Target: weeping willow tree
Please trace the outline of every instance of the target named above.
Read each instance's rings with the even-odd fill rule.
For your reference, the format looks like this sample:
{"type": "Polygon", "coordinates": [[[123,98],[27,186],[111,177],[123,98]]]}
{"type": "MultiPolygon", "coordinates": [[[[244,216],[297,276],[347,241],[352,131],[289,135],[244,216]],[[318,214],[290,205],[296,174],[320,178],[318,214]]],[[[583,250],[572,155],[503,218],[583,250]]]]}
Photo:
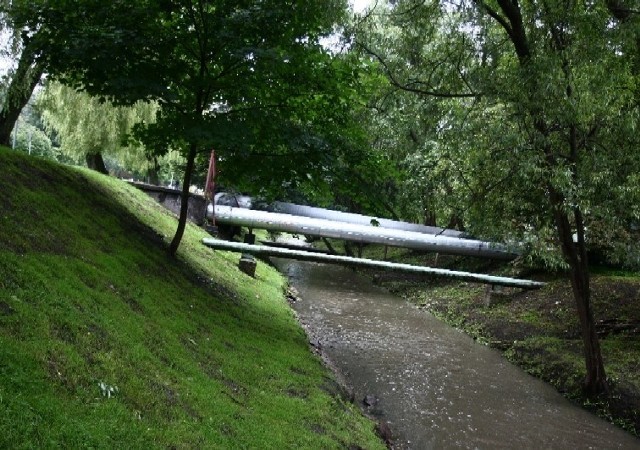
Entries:
{"type": "Polygon", "coordinates": [[[152,174],[151,178],[157,178],[159,163],[145,147],[130,137],[136,124],[154,123],[158,106],[154,103],[139,102],[129,107],[115,106],[108,102],[56,82],[49,82],[39,97],[38,104],[46,129],[57,136],[61,145],[61,152],[69,158],[77,162],[84,160],[88,167],[103,173],[108,173],[105,158],[115,161],[122,167],[135,171],[147,171],[152,174]]]}

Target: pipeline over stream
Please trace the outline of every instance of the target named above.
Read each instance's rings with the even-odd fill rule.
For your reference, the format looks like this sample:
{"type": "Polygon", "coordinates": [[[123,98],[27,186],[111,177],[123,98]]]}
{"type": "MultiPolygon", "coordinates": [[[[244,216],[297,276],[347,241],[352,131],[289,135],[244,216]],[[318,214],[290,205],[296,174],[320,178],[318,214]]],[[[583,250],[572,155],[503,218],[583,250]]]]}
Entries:
{"type": "MultiPolygon", "coordinates": [[[[283,202],[276,202],[266,207],[272,210],[284,212],[289,214],[250,209],[253,205],[253,198],[246,196],[237,196],[219,192],[215,197],[215,204],[207,204],[204,196],[191,195],[189,209],[190,219],[199,224],[206,218],[222,225],[240,226],[321,237],[333,238],[361,243],[371,243],[451,254],[508,260],[517,257],[517,253],[510,248],[500,244],[467,238],[465,234],[459,231],[349,213],[283,202]]],[[[132,184],[153,196],[166,207],[177,213],[180,211],[181,191],[136,183],[132,184]]]]}
{"type": "Polygon", "coordinates": [[[224,192],[220,192],[215,195],[215,204],[245,208],[312,218],[369,226],[373,223],[380,227],[398,230],[410,231],[429,234],[463,238],[468,237],[461,231],[432,226],[410,223],[402,221],[364,215],[286,202],[276,201],[270,204],[266,204],[246,195],[236,195],[224,192]]]}
{"type": "Polygon", "coordinates": [[[484,241],[410,231],[391,229],[379,226],[362,225],[336,221],[261,211],[222,205],[208,206],[207,217],[214,220],[219,224],[243,226],[253,229],[265,229],[275,231],[312,236],[334,238],[363,243],[371,243],[451,254],[508,260],[515,258],[516,254],[499,244],[484,241]]]}

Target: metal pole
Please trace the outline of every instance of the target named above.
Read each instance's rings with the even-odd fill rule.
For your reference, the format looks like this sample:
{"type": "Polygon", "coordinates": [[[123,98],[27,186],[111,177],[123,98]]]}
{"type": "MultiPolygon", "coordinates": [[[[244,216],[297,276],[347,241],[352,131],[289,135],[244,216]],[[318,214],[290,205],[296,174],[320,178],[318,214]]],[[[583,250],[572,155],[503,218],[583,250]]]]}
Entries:
{"type": "Polygon", "coordinates": [[[208,171],[205,186],[205,197],[207,201],[211,206],[212,210],[212,214],[209,218],[211,219],[213,225],[215,225],[215,204],[214,200],[215,192],[215,151],[213,148],[211,151],[208,171]]]}
{"type": "Polygon", "coordinates": [[[527,280],[458,271],[405,264],[336,255],[333,255],[281,248],[224,241],[210,238],[203,238],[203,244],[212,248],[229,251],[309,261],[347,265],[347,266],[370,267],[404,272],[428,274],[438,276],[458,279],[487,284],[532,289],[543,287],[545,283],[527,280]]]}

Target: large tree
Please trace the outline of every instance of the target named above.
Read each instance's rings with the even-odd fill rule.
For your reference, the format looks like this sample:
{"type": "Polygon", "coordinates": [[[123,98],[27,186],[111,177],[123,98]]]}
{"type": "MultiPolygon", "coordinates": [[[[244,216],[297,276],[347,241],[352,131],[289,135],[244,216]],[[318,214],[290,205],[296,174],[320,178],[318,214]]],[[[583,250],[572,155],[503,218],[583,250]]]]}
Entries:
{"type": "Polygon", "coordinates": [[[320,38],[329,33],[346,6],[344,1],[308,2],[299,0],[265,1],[148,0],[139,2],[42,2],[39,17],[40,24],[45,24],[49,41],[56,43],[47,54],[49,71],[64,82],[122,103],[153,98],[162,108],[157,123],[138,129],[137,137],[161,148],[181,148],[187,161],[183,186],[183,205],[177,231],[168,251],[175,254],[185,227],[188,190],[198,155],[207,154],[214,147],[225,164],[244,165],[246,171],[254,171],[254,185],[262,181],[307,179],[330,163],[336,132],[331,130],[330,124],[340,125],[349,106],[344,97],[349,85],[342,81],[354,77],[319,44],[320,38]],[[67,8],[61,13],[61,4],[75,6],[75,10],[67,8]],[[72,37],[64,31],[73,28],[72,37]]]}
{"type": "Polygon", "coordinates": [[[466,223],[476,232],[534,244],[534,250],[549,258],[548,248],[557,248],[569,273],[582,332],[586,365],[585,390],[591,394],[608,389],[591,307],[587,248],[605,243],[610,251],[618,247],[637,254],[637,246],[633,246],[634,225],[640,218],[638,199],[640,159],[638,152],[638,98],[637,93],[638,29],[634,11],[623,2],[586,4],[578,1],[537,0],[533,1],[485,0],[449,2],[402,0],[372,14],[358,40],[361,49],[380,64],[393,86],[403,92],[413,93],[430,105],[438,103],[437,125],[426,131],[429,153],[439,155],[433,163],[457,180],[449,194],[464,206],[466,223]],[[395,29],[396,39],[381,33],[380,22],[395,29]]]}
{"type": "MultiPolygon", "coordinates": [[[[198,157],[214,147],[226,165],[232,165],[230,172],[254,175],[242,177],[255,186],[272,189],[325,179],[331,165],[354,148],[337,130],[346,127],[352,92],[357,74],[347,65],[332,57],[319,40],[330,33],[346,11],[346,1],[306,2],[301,1],[155,0],[102,2],[95,0],[71,1],[15,0],[10,10],[13,26],[28,37],[38,36],[37,61],[51,77],[117,103],[130,104],[140,100],[157,100],[162,108],[156,126],[138,127],[136,136],[159,149],[181,148],[187,160],[182,194],[185,198],[198,157]],[[259,158],[260,171],[253,168],[259,158]]],[[[170,250],[174,254],[179,244],[186,219],[186,200],[170,250]]]]}

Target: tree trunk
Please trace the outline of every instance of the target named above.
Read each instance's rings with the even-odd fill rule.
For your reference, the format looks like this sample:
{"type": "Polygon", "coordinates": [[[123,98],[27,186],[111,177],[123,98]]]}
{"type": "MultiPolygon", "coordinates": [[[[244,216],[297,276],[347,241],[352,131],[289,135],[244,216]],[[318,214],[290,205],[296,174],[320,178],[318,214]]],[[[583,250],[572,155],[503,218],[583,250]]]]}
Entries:
{"type": "Polygon", "coordinates": [[[150,168],[148,170],[148,180],[150,184],[155,185],[159,185],[159,177],[160,165],[159,165],[157,157],[154,156],[151,162],[152,164],[150,168]]]}
{"type": "Polygon", "coordinates": [[[187,218],[189,195],[189,189],[194,168],[195,159],[197,152],[197,144],[191,143],[187,159],[187,163],[184,176],[181,194],[181,205],[178,225],[173,239],[168,250],[169,255],[175,256],[185,230],[187,218]]]}
{"type": "Polygon", "coordinates": [[[326,237],[322,237],[323,242],[324,242],[327,247],[327,248],[331,254],[337,254],[337,253],[331,243],[326,237]]]}
{"type": "Polygon", "coordinates": [[[606,376],[590,300],[590,277],[587,258],[586,245],[584,238],[584,225],[581,212],[577,206],[574,211],[578,240],[574,242],[569,216],[562,209],[563,197],[552,188],[550,194],[556,226],[561,243],[563,255],[570,267],[570,276],[573,294],[580,322],[585,358],[586,374],[583,386],[584,392],[589,395],[593,395],[608,391],[606,376]]]}
{"type": "Polygon", "coordinates": [[[87,167],[98,172],[103,174],[108,175],[109,173],[107,169],[102,156],[100,152],[90,153],[85,156],[87,167]]]}
{"type": "Polygon", "coordinates": [[[18,65],[9,85],[0,115],[0,145],[11,146],[11,133],[22,110],[29,100],[43,73],[43,65],[37,62],[33,45],[26,44],[22,52],[18,65]]]}
{"type": "Polygon", "coordinates": [[[350,257],[354,257],[355,256],[350,242],[348,241],[344,241],[344,246],[345,254],[350,257]]]}
{"type": "Polygon", "coordinates": [[[423,210],[423,224],[426,226],[436,226],[436,215],[435,211],[427,207],[426,206],[423,210]]]}
{"type": "Polygon", "coordinates": [[[465,231],[465,228],[464,223],[461,217],[459,216],[457,212],[453,212],[450,217],[449,221],[446,227],[446,228],[451,229],[456,229],[460,231],[465,231]]]}
{"type": "Polygon", "coordinates": [[[593,395],[608,391],[607,380],[597,334],[590,301],[589,278],[589,272],[571,267],[571,279],[573,292],[579,317],[581,324],[582,338],[584,347],[586,374],[584,381],[583,388],[586,394],[593,395]]]}
{"type": "Polygon", "coordinates": [[[391,219],[397,221],[401,220],[400,219],[398,215],[393,208],[388,202],[381,199],[380,202],[383,208],[391,215],[391,219]]]}

